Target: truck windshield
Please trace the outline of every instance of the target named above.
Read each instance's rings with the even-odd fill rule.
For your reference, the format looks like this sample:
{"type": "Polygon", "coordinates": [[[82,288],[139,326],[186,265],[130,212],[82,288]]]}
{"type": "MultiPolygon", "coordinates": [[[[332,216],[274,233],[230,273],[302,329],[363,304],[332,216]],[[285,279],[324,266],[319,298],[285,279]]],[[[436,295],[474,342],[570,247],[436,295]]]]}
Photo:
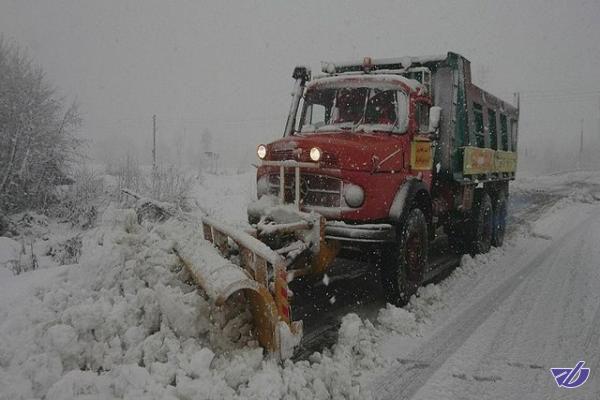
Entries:
{"type": "Polygon", "coordinates": [[[374,88],[357,87],[353,88],[328,88],[309,91],[305,94],[303,111],[300,123],[300,132],[305,133],[329,131],[356,131],[371,132],[378,131],[402,133],[406,131],[408,108],[407,96],[404,92],[396,90],[385,90],[374,88]]]}

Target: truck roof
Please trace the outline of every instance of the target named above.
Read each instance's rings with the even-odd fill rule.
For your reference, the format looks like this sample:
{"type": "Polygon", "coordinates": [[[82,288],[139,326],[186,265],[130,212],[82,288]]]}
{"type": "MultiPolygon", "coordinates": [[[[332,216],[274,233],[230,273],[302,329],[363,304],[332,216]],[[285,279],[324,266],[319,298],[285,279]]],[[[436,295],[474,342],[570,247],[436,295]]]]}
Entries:
{"type": "Polygon", "coordinates": [[[387,74],[383,73],[373,74],[366,74],[362,73],[360,74],[324,75],[325,76],[316,77],[311,81],[307,83],[307,90],[318,88],[355,87],[370,87],[382,89],[401,89],[405,91],[415,91],[424,89],[426,87],[416,80],[407,78],[397,74],[387,74]]]}

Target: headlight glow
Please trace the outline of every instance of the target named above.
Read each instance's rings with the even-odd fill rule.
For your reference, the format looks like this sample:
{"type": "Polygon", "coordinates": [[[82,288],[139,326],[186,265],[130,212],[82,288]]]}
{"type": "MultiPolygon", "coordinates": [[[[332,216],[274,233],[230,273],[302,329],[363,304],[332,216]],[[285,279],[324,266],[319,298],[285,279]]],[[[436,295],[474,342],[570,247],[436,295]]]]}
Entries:
{"type": "Polygon", "coordinates": [[[322,155],[322,151],[317,147],[312,147],[309,154],[312,161],[317,162],[321,159],[322,155]]]}
{"type": "Polygon", "coordinates": [[[261,144],[257,148],[257,154],[260,159],[264,159],[265,158],[267,154],[267,150],[266,146],[261,144]]]}

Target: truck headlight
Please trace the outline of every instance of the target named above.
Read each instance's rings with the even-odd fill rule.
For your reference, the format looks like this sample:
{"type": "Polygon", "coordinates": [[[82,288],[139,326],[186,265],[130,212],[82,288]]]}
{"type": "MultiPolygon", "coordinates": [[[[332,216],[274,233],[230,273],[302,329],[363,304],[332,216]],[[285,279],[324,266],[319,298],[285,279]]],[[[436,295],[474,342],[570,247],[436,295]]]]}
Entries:
{"type": "Polygon", "coordinates": [[[266,146],[261,144],[257,148],[257,154],[260,159],[264,159],[265,158],[267,154],[267,150],[266,146]]]}
{"type": "Polygon", "coordinates": [[[317,162],[321,159],[322,155],[322,151],[318,147],[314,147],[310,149],[309,157],[310,156],[311,161],[317,162]]]}
{"type": "Polygon", "coordinates": [[[363,203],[365,198],[364,191],[360,186],[352,184],[345,184],[343,191],[345,201],[347,205],[351,207],[356,208],[360,207],[363,203]]]}

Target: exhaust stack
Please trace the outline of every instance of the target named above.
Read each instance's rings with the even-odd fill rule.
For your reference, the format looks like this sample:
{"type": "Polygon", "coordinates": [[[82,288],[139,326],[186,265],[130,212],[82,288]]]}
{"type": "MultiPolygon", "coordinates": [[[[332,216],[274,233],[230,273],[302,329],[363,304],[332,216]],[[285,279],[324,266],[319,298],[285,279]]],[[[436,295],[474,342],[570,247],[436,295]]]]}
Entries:
{"type": "Polygon", "coordinates": [[[306,82],[310,80],[311,74],[310,68],[303,66],[297,66],[294,70],[292,77],[295,79],[295,82],[292,94],[293,97],[284,132],[284,136],[287,136],[291,134],[294,128],[295,122],[300,100],[302,97],[306,82]]]}

